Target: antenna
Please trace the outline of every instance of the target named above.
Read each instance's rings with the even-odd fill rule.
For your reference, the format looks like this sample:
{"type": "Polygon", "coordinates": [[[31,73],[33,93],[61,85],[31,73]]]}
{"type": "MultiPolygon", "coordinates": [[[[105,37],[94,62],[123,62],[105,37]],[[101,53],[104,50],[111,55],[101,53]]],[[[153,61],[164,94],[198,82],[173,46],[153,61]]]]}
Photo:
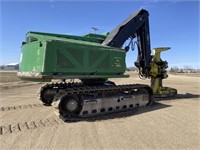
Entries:
{"type": "Polygon", "coordinates": [[[100,30],[94,27],[91,28],[93,29],[95,34],[96,34],[97,29],[98,30],[100,30]]]}

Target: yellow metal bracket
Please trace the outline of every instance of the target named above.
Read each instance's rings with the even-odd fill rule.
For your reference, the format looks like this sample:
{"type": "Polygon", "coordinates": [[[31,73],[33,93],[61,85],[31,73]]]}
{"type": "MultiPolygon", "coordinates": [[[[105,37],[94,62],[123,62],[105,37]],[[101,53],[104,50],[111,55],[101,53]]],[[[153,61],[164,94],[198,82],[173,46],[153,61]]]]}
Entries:
{"type": "Polygon", "coordinates": [[[160,57],[161,52],[166,51],[170,49],[169,47],[163,47],[161,48],[154,48],[153,51],[153,58],[152,58],[150,74],[151,78],[151,87],[153,91],[154,95],[154,97],[166,97],[173,96],[177,94],[177,90],[173,88],[167,87],[163,87],[162,84],[162,80],[168,77],[167,71],[166,70],[168,67],[168,63],[166,61],[162,61],[161,56],[160,57]]]}

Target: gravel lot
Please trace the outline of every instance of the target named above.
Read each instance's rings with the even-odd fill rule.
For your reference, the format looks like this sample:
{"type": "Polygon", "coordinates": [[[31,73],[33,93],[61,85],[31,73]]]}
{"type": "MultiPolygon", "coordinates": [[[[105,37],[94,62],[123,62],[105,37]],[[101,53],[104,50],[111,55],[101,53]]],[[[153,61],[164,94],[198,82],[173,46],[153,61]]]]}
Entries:
{"type": "MultiPolygon", "coordinates": [[[[200,105],[199,101],[200,89],[200,80],[199,76],[171,75],[168,79],[164,81],[164,85],[178,89],[179,95],[170,100],[163,100],[158,102],[150,108],[145,108],[127,112],[125,113],[112,114],[100,117],[95,120],[87,120],[78,122],[66,123],[61,120],[53,112],[52,107],[48,107],[41,105],[37,98],[37,91],[42,84],[33,84],[23,87],[11,86],[16,85],[22,85],[21,81],[12,81],[9,88],[2,88],[0,92],[0,145],[1,149],[71,149],[69,150],[78,149],[109,149],[119,149],[123,150],[134,149],[175,149],[173,150],[182,149],[200,149],[200,105]]],[[[118,84],[142,83],[149,84],[149,80],[140,80],[135,73],[131,73],[131,77],[126,79],[112,79],[118,84]]]]}

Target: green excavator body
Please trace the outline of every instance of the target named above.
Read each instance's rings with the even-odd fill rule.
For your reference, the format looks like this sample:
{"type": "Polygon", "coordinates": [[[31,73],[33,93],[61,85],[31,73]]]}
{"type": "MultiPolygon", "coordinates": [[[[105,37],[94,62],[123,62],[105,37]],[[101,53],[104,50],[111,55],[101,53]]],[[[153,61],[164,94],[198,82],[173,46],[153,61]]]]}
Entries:
{"type": "Polygon", "coordinates": [[[106,35],[90,34],[83,36],[76,36],[56,34],[37,32],[28,32],[26,36],[26,42],[23,42],[22,45],[20,64],[18,76],[23,79],[35,81],[49,81],[52,79],[92,79],[101,79],[114,78],[129,77],[124,74],[126,67],[125,60],[126,54],[125,50],[118,48],[107,46],[101,44],[106,37],[106,35]]]}
{"type": "Polygon", "coordinates": [[[26,42],[22,43],[21,59],[19,68],[18,77],[26,80],[39,81],[50,81],[53,79],[60,79],[60,82],[55,82],[47,83],[40,88],[38,97],[44,105],[52,105],[57,114],[65,121],[82,119],[98,115],[103,115],[109,113],[123,111],[145,106],[151,106],[154,102],[154,97],[161,97],[172,96],[177,93],[176,89],[165,87],[162,86],[162,80],[167,78],[166,67],[167,69],[167,62],[160,60],[160,51],[167,48],[162,48],[156,49],[157,54],[153,56],[151,54],[148,12],[147,10],[142,9],[132,14],[125,20],[108,34],[103,35],[93,34],[88,34],[84,36],[77,36],[36,32],[28,32],[26,36],[26,42]],[[116,78],[129,77],[125,75],[126,65],[125,61],[126,57],[126,53],[129,49],[133,50],[136,43],[138,55],[135,65],[138,69],[139,77],[143,79],[151,78],[151,88],[147,85],[139,84],[117,85],[113,82],[106,79],[110,78],[116,78]],[[66,81],[64,79],[80,79],[82,82],[66,81]],[[133,40],[137,37],[137,41],[133,40]],[[127,45],[127,39],[129,44],[127,45]]]}

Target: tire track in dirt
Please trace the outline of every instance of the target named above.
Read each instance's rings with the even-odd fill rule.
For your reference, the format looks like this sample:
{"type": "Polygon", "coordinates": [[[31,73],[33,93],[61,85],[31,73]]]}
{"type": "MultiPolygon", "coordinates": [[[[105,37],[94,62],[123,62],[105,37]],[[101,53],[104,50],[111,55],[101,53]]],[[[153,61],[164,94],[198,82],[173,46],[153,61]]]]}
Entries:
{"type": "Polygon", "coordinates": [[[23,132],[29,130],[33,130],[39,128],[55,126],[62,124],[64,123],[61,120],[53,118],[49,118],[47,119],[35,121],[25,122],[14,123],[7,125],[1,125],[0,128],[0,136],[10,134],[21,132],[23,132]]]}
{"type": "Polygon", "coordinates": [[[41,104],[29,104],[27,105],[22,105],[14,106],[2,107],[1,106],[0,111],[6,112],[4,111],[9,111],[18,110],[24,109],[35,108],[44,106],[41,104]]]}

